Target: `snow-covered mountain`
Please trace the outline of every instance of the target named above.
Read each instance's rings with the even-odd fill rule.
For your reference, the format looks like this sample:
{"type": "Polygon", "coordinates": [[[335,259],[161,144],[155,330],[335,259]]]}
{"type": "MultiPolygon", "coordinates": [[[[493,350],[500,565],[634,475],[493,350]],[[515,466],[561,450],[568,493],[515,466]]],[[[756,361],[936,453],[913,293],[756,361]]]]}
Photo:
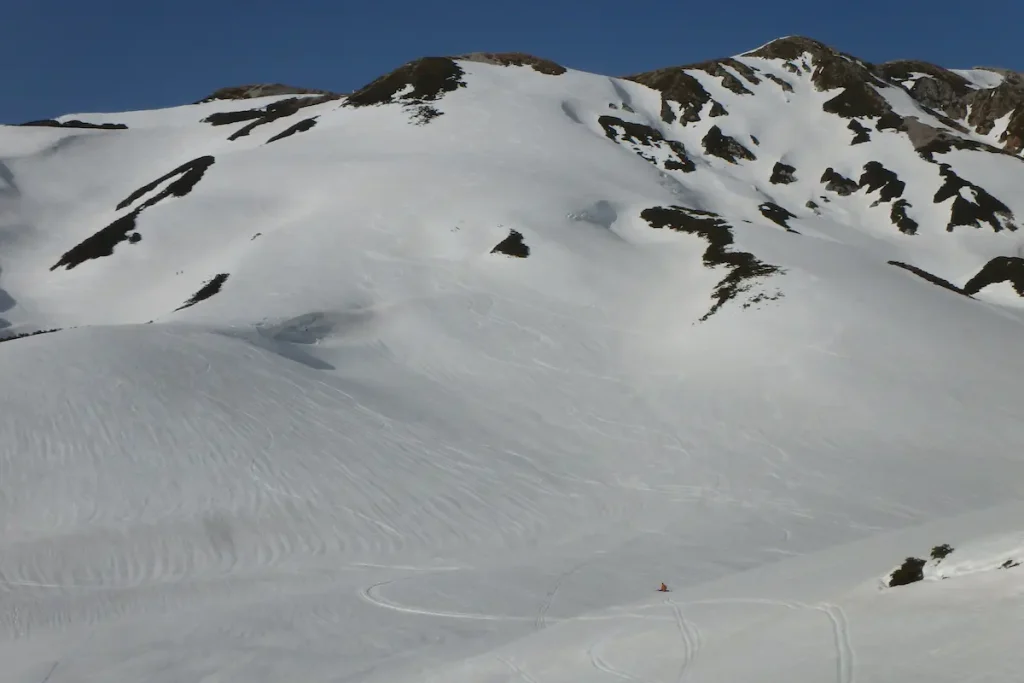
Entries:
{"type": "Polygon", "coordinates": [[[620,78],[578,72],[526,54],[480,54],[416,60],[348,95],[271,84],[226,88],[197,103],[165,110],[83,114],[0,129],[0,599],[2,681],[524,681],[1007,681],[1024,666],[1017,639],[1024,574],[1024,407],[1019,403],[1024,286],[1024,78],[998,69],[949,70],[918,62],[869,64],[806,38],[785,38],[732,58],[620,78]]]}

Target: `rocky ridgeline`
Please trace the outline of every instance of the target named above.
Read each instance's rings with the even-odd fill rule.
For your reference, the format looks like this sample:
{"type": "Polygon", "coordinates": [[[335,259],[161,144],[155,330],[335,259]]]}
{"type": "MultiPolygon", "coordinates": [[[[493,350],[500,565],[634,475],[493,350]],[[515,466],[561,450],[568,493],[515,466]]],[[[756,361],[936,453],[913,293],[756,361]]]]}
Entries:
{"type": "MultiPolygon", "coordinates": [[[[941,156],[954,150],[970,150],[1024,161],[1024,76],[995,68],[985,88],[959,73],[923,62],[906,60],[874,65],[809,38],[788,36],[742,55],[626,76],[621,79],[645,86],[660,94],[659,112],[642,119],[627,101],[607,103],[612,113],[600,113],[593,124],[607,139],[631,151],[685,185],[688,175],[708,169],[766,163],[758,187],[764,198],[755,208],[767,224],[799,236],[791,221],[823,214],[821,203],[842,202],[851,197],[868,197],[871,209],[882,206],[895,231],[911,238],[923,229],[920,213],[907,196],[922,197],[922,191],[910,192],[907,183],[928,183],[929,202],[942,207],[946,232],[966,227],[997,232],[1017,230],[1014,215],[1005,202],[979,185],[961,177],[941,156]],[[826,168],[799,168],[783,159],[766,158],[758,137],[728,124],[736,98],[760,97],[766,87],[788,99],[798,81],[828,95],[821,103],[822,115],[838,117],[849,131],[848,146],[867,145],[869,156],[879,133],[897,133],[907,137],[909,155],[935,168],[930,177],[903,177],[877,159],[865,162],[849,178],[835,168],[852,173],[844,153],[826,168]],[[917,116],[898,113],[881,91],[902,90],[918,105],[917,116]],[[803,206],[786,206],[770,193],[787,185],[801,188],[810,197],[803,206]],[[718,100],[703,84],[710,75],[723,87],[718,100]]],[[[280,84],[245,85],[218,90],[199,102],[207,103],[275,96],[281,98],[263,106],[211,113],[202,120],[213,127],[228,127],[227,141],[244,139],[263,126],[284,119],[289,125],[264,141],[264,145],[315,129],[321,114],[299,116],[309,108],[336,101],[331,110],[394,106],[401,107],[414,125],[427,125],[445,114],[440,100],[467,85],[467,62],[533,70],[542,77],[559,78],[568,70],[553,61],[525,54],[479,52],[452,57],[427,57],[410,62],[347,95],[280,84]]],[[[647,208],[640,216],[651,228],[693,233],[708,242],[703,264],[724,274],[713,294],[714,303],[702,321],[736,298],[744,308],[783,296],[779,289],[770,294],[753,286],[786,271],[733,246],[736,219],[682,205],[647,208]]],[[[131,210],[65,253],[53,267],[71,269],[85,261],[111,255],[118,244],[141,242],[135,219],[144,210],[170,197],[185,197],[215,162],[213,155],[195,159],[135,191],[116,210],[131,210]]],[[[959,285],[899,259],[888,262],[933,284],[971,298],[989,284],[1008,283],[1024,297],[1024,258],[1007,255],[993,257],[959,285]]],[[[513,231],[493,252],[524,259],[532,253],[520,233],[513,231]]],[[[46,120],[24,125],[105,129],[113,135],[125,125],[46,120]]],[[[229,274],[221,273],[185,305],[193,305],[217,293],[229,274]]],[[[770,115],[786,117],[786,104],[778,103],[770,115]]],[[[934,210],[926,227],[935,228],[934,210]]]]}

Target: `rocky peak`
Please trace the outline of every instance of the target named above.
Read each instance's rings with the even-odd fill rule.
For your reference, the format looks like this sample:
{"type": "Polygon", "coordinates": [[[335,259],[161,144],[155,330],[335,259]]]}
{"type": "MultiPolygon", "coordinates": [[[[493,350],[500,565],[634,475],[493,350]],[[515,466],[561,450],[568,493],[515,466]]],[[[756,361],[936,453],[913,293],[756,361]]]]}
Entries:
{"type": "Polygon", "coordinates": [[[808,54],[817,57],[824,55],[836,55],[840,53],[822,42],[808,37],[792,35],[780,38],[769,42],[754,50],[746,52],[742,56],[759,57],[769,59],[779,59],[789,62],[793,62],[800,59],[803,55],[808,54]]]}
{"type": "Polygon", "coordinates": [[[519,52],[494,53],[486,52],[475,52],[454,57],[452,59],[505,66],[530,66],[536,71],[549,75],[560,75],[568,71],[565,67],[550,60],[519,52]]]}
{"type": "Polygon", "coordinates": [[[916,101],[953,119],[965,122],[975,131],[983,135],[991,134],[1000,119],[1009,116],[1005,129],[1000,132],[999,140],[1006,150],[1016,154],[1024,150],[1024,78],[1020,73],[1005,69],[986,67],[982,69],[1001,75],[1003,81],[994,87],[978,87],[960,74],[926,62],[906,60],[880,64],[875,70],[891,82],[907,89],[916,101]]]}
{"type": "Polygon", "coordinates": [[[334,96],[338,94],[327,90],[304,88],[276,83],[268,84],[253,84],[227,87],[219,89],[196,103],[204,103],[221,100],[241,100],[283,95],[329,95],[334,96]]]}

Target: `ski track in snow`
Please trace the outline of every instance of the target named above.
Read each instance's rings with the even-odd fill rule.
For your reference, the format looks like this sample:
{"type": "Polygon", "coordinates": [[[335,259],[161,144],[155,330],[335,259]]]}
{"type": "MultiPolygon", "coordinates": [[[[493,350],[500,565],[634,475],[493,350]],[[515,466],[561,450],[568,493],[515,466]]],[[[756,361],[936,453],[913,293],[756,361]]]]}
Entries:
{"type": "Polygon", "coordinates": [[[417,608],[399,604],[379,596],[380,589],[395,582],[393,581],[385,581],[371,586],[363,590],[360,595],[368,602],[381,608],[409,614],[454,619],[484,621],[516,621],[535,622],[535,618],[493,614],[475,613],[417,608]]]}
{"type": "Polygon", "coordinates": [[[60,663],[60,661],[58,660],[53,663],[53,664],[40,683],[49,683],[53,675],[60,663]]]}
{"type": "MultiPolygon", "coordinates": [[[[646,623],[662,620],[671,622],[677,630],[682,647],[681,660],[676,677],[677,683],[686,679],[689,670],[703,646],[703,638],[699,626],[684,617],[682,608],[687,606],[730,605],[750,604],[780,607],[791,610],[804,610],[821,613],[828,618],[834,639],[837,683],[855,683],[855,654],[850,642],[849,629],[845,612],[840,606],[830,603],[814,605],[796,601],[737,597],[686,601],[681,603],[667,598],[663,604],[671,609],[673,617],[669,620],[661,619],[655,615],[625,613],[597,615],[586,615],[556,620],[560,622],[573,622],[616,621],[623,618],[640,618],[646,623]]],[[[373,585],[363,592],[364,599],[384,609],[425,616],[456,619],[520,622],[529,621],[527,617],[423,609],[399,604],[381,597],[378,590],[394,581],[388,581],[373,585]]],[[[604,649],[619,637],[620,630],[588,645],[586,650],[593,668],[619,679],[641,683],[652,683],[648,680],[613,665],[604,654],[604,649]]],[[[498,658],[524,680],[532,680],[526,673],[506,659],[498,658]]],[[[658,606],[654,604],[643,606],[650,610],[658,606]]]]}
{"type": "Polygon", "coordinates": [[[697,626],[685,618],[679,605],[671,599],[667,599],[666,603],[672,610],[679,633],[682,640],[683,648],[682,661],[676,679],[678,683],[684,680],[685,676],[701,647],[701,633],[697,626]]]}
{"type": "Polygon", "coordinates": [[[525,683],[538,683],[538,681],[526,672],[526,671],[509,659],[504,657],[498,657],[498,660],[507,667],[514,675],[525,683]]]}
{"type": "Polygon", "coordinates": [[[535,623],[535,628],[539,630],[543,629],[547,624],[547,614],[559,590],[566,579],[601,556],[600,552],[593,558],[580,562],[567,571],[560,574],[548,592],[538,612],[535,623]]]}
{"type": "Polygon", "coordinates": [[[855,683],[855,653],[851,644],[848,621],[845,612],[842,607],[834,604],[824,604],[816,607],[828,616],[834,633],[836,651],[837,683],[855,683]]]}
{"type": "Polygon", "coordinates": [[[599,672],[604,673],[621,680],[630,681],[634,683],[655,683],[617,668],[607,661],[603,656],[603,648],[610,641],[614,639],[616,634],[611,635],[589,645],[586,650],[592,667],[599,672]]]}

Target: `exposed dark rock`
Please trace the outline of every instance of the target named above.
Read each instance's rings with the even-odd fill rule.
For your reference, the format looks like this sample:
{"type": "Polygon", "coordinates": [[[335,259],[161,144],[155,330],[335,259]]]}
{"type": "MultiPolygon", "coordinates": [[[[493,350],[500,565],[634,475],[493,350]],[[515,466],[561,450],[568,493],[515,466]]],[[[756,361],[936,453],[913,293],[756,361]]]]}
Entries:
{"type": "Polygon", "coordinates": [[[675,158],[666,159],[664,166],[666,170],[676,170],[690,173],[696,169],[694,162],[689,158],[683,144],[677,141],[665,139],[659,131],[646,125],[627,121],[611,116],[601,116],[598,120],[608,138],[621,144],[625,142],[631,143],[634,151],[640,156],[651,163],[657,165],[657,158],[644,153],[640,148],[667,148],[675,158]]]}
{"type": "Polygon", "coordinates": [[[1015,154],[1020,153],[1024,147],[1024,80],[1019,76],[1006,75],[1003,83],[995,88],[974,91],[966,98],[970,108],[968,123],[981,133],[988,134],[993,130],[996,121],[1008,115],[1010,116],[1006,130],[1001,134],[1000,139],[1006,149],[1015,154]]]}
{"type": "Polygon", "coordinates": [[[656,229],[668,229],[697,235],[709,242],[702,261],[706,267],[726,266],[730,272],[718,284],[713,293],[714,305],[699,321],[705,321],[726,303],[749,290],[756,280],[785,272],[778,267],[761,262],[753,254],[731,250],[734,240],[729,224],[717,214],[677,206],[648,208],[641,212],[641,217],[656,229]]]}
{"type": "Polygon", "coordinates": [[[58,262],[50,267],[51,272],[62,266],[69,270],[86,261],[112,255],[117,244],[124,241],[137,244],[141,239],[141,235],[136,232],[136,219],[144,210],[170,197],[181,197],[187,195],[215,162],[215,157],[205,156],[191,161],[134,192],[117,206],[118,210],[126,208],[162,183],[178,175],[177,179],[170,183],[161,191],[129,213],[115,220],[65,253],[58,262]]]}
{"type": "Polygon", "coordinates": [[[1018,159],[1020,158],[1005,150],[977,140],[961,137],[951,132],[922,122],[915,117],[905,117],[901,129],[906,132],[908,137],[921,157],[932,162],[937,162],[933,155],[947,153],[955,149],[962,150],[982,151],[1006,155],[1018,159]]]}
{"type": "Polygon", "coordinates": [[[759,139],[755,136],[751,135],[750,138],[752,143],[756,146],[760,146],[760,144],[759,139]]]}
{"type": "Polygon", "coordinates": [[[948,544],[944,544],[933,547],[930,554],[931,559],[936,560],[942,560],[949,556],[954,550],[954,548],[948,544]]]}
{"type": "Polygon", "coordinates": [[[794,92],[793,86],[787,81],[773,74],[769,73],[763,73],[762,75],[766,78],[774,82],[782,88],[786,92],[794,92]]]}
{"type": "Polygon", "coordinates": [[[748,54],[751,56],[792,61],[809,54],[813,68],[811,79],[818,91],[844,89],[822,106],[825,111],[846,118],[876,118],[891,111],[891,107],[872,86],[884,87],[888,83],[876,75],[872,66],[852,56],[838,51],[818,41],[798,36],[793,36],[774,41],[748,54]]]}
{"type": "Polygon", "coordinates": [[[856,83],[844,89],[841,93],[824,103],[823,110],[837,115],[844,118],[876,118],[882,116],[890,111],[890,107],[883,97],[873,88],[865,83],[856,83]]]}
{"type": "Polygon", "coordinates": [[[222,273],[217,275],[206,283],[184,304],[174,310],[179,311],[188,308],[208,299],[218,293],[230,275],[226,273],[222,273]]]}
{"type": "Polygon", "coordinates": [[[920,105],[925,112],[935,118],[944,125],[962,134],[966,135],[971,133],[968,127],[938,111],[932,109],[924,105],[920,105]]]}
{"type": "Polygon", "coordinates": [[[1003,256],[991,259],[979,272],[966,283],[963,289],[966,293],[971,295],[976,294],[989,285],[1004,282],[1009,282],[1019,296],[1024,296],[1024,259],[1017,257],[1009,257],[1003,256]]]}
{"type": "Polygon", "coordinates": [[[904,129],[904,118],[894,112],[889,111],[880,115],[875,127],[877,131],[894,130],[899,131],[904,129]]]}
{"type": "Polygon", "coordinates": [[[890,213],[890,218],[893,223],[902,233],[911,235],[916,234],[919,224],[907,215],[906,210],[912,206],[904,199],[898,199],[892,206],[890,213]]]}
{"type": "Polygon", "coordinates": [[[927,561],[918,558],[908,557],[900,568],[896,570],[890,575],[889,587],[903,586],[924,580],[923,569],[927,561]]]}
{"type": "Polygon", "coordinates": [[[761,83],[759,76],[759,72],[754,68],[732,57],[719,60],[721,64],[733,69],[740,74],[740,76],[753,85],[757,85],[761,83]]]}
{"type": "Polygon", "coordinates": [[[102,123],[98,124],[80,121],[81,120],[72,120],[61,122],[51,119],[32,121],[20,124],[20,126],[29,127],[49,127],[79,129],[118,130],[125,130],[129,128],[126,124],[114,123],[102,123]]]}
{"type": "Polygon", "coordinates": [[[909,89],[911,96],[940,119],[942,123],[962,133],[967,131],[957,120],[967,118],[968,123],[981,134],[990,134],[996,121],[1009,114],[1011,118],[1006,131],[1000,139],[1006,150],[1016,155],[1024,148],[1024,81],[1019,74],[993,69],[1004,75],[1004,82],[995,88],[976,88],[960,75],[934,65],[917,61],[889,62],[876,67],[877,72],[893,82],[904,84],[909,79],[911,73],[926,74],[916,80],[909,89]]]}
{"type": "Polygon", "coordinates": [[[723,159],[734,164],[740,159],[751,161],[757,159],[754,154],[735,139],[724,134],[717,125],[711,127],[702,140],[703,147],[706,153],[723,159]]]}
{"type": "Polygon", "coordinates": [[[201,120],[214,126],[228,125],[241,122],[265,119],[274,120],[297,113],[304,103],[317,103],[323,100],[316,98],[291,98],[276,101],[260,108],[234,111],[214,113],[201,120]]]}
{"type": "Polygon", "coordinates": [[[511,230],[509,235],[502,241],[492,249],[491,254],[500,253],[511,257],[524,258],[528,257],[530,253],[530,248],[523,240],[523,235],[515,230],[511,230]]]}
{"type": "Polygon", "coordinates": [[[239,129],[227,138],[230,141],[234,141],[242,137],[248,136],[254,129],[261,125],[263,125],[268,122],[261,119],[258,119],[239,129]]]}
{"type": "Polygon", "coordinates": [[[709,112],[709,117],[715,118],[728,115],[728,112],[720,102],[715,101],[712,106],[709,112]]]}
{"type": "Polygon", "coordinates": [[[790,184],[796,182],[795,172],[796,168],[788,164],[783,163],[780,161],[775,164],[769,180],[771,184],[790,184]]]}
{"type": "Polygon", "coordinates": [[[337,98],[341,95],[326,90],[303,88],[277,83],[269,83],[267,84],[252,84],[222,88],[195,103],[199,104],[221,100],[243,100],[273,96],[292,95],[325,95],[337,98]]]}
{"type": "Polygon", "coordinates": [[[289,137],[298,133],[305,132],[315,127],[317,121],[317,117],[310,117],[312,118],[305,119],[295,124],[278,134],[267,140],[267,144],[289,137]]]}
{"type": "Polygon", "coordinates": [[[1024,151],[1024,106],[1020,106],[1015,113],[1010,119],[1006,129],[1000,137],[1000,141],[1004,143],[1005,149],[1014,154],[1018,154],[1024,151]]]}
{"type": "Polygon", "coordinates": [[[739,79],[724,66],[727,65],[742,73],[752,84],[761,83],[753,70],[749,67],[734,59],[721,59],[683,67],[689,69],[700,70],[721,79],[722,86],[736,94],[753,95],[752,91],[747,88],[739,79]]]}
{"type": "Polygon", "coordinates": [[[566,72],[566,68],[550,60],[519,52],[497,53],[476,52],[455,57],[455,59],[505,66],[530,66],[536,71],[549,75],[560,75],[566,72]]]}
{"type": "Polygon", "coordinates": [[[789,232],[799,234],[796,230],[792,229],[788,224],[788,220],[797,217],[784,208],[772,202],[765,202],[758,207],[762,215],[784,228],[789,232]]]}
{"type": "MultiPolygon", "coordinates": [[[[215,159],[212,155],[197,158],[185,163],[168,173],[136,190],[116,206],[117,210],[123,210],[148,193],[152,191],[161,184],[177,176],[181,176],[179,185],[167,188],[171,193],[180,196],[187,194],[202,177],[208,168],[215,163],[215,159]]],[[[155,204],[158,199],[147,205],[155,204]]]]}
{"type": "Polygon", "coordinates": [[[44,329],[31,332],[14,334],[9,336],[0,337],[0,342],[6,342],[46,334],[62,331],[62,328],[53,328],[51,329],[44,329]]]}
{"type": "Polygon", "coordinates": [[[855,119],[851,119],[848,125],[849,129],[854,132],[854,136],[850,146],[869,142],[871,138],[869,129],[855,119]]]}
{"type": "Polygon", "coordinates": [[[904,128],[910,141],[914,146],[915,150],[921,152],[922,149],[930,145],[937,139],[949,136],[948,132],[930,125],[922,122],[916,117],[906,117],[904,120],[904,128]]]}
{"type": "MultiPolygon", "coordinates": [[[[681,109],[679,120],[684,124],[700,121],[700,114],[705,104],[712,100],[711,96],[703,87],[697,79],[685,72],[683,67],[675,67],[626,77],[626,79],[639,83],[660,92],[662,100],[661,117],[667,123],[672,123],[677,119],[670,103],[677,103],[681,109]]],[[[712,111],[711,116],[717,115],[712,111]]]]}
{"type": "Polygon", "coordinates": [[[136,219],[140,211],[136,210],[115,220],[107,226],[83,241],[65,253],[57,263],[50,268],[51,272],[62,266],[69,270],[88,260],[112,255],[117,244],[128,239],[128,233],[135,231],[136,219]]]}
{"type": "Polygon", "coordinates": [[[871,66],[851,55],[838,51],[819,41],[799,36],[791,36],[776,40],[748,53],[749,56],[784,60],[791,63],[809,54],[813,68],[812,81],[819,91],[850,87],[869,83],[873,83],[881,86],[886,84],[874,74],[871,66]]]}
{"type": "Polygon", "coordinates": [[[812,200],[808,200],[805,205],[806,208],[810,209],[816,213],[820,213],[818,204],[812,200]]]}
{"type": "Polygon", "coordinates": [[[887,202],[900,197],[905,189],[905,183],[898,178],[895,172],[885,168],[882,164],[876,161],[866,163],[858,185],[860,187],[866,187],[868,193],[880,191],[879,202],[887,202]]]}
{"type": "Polygon", "coordinates": [[[418,125],[424,125],[441,116],[443,112],[432,106],[424,104],[406,108],[410,113],[412,122],[418,125]]]}
{"type": "Polygon", "coordinates": [[[1002,569],[1009,569],[1019,567],[1021,563],[1012,559],[1008,559],[999,567],[1002,569]]]}
{"type": "Polygon", "coordinates": [[[248,135],[257,127],[268,124],[279,119],[291,116],[306,108],[336,99],[337,96],[291,98],[277,101],[261,108],[239,111],[215,113],[202,120],[215,126],[220,126],[249,121],[249,123],[231,135],[228,139],[232,141],[248,135]]]}
{"type": "Polygon", "coordinates": [[[832,167],[826,169],[821,177],[820,182],[825,184],[826,190],[834,192],[842,196],[849,196],[859,188],[858,183],[836,172],[832,167]]]}
{"type": "Polygon", "coordinates": [[[984,189],[958,176],[949,164],[939,164],[940,172],[944,179],[944,183],[934,196],[934,203],[940,203],[954,197],[947,230],[951,232],[957,226],[972,226],[980,229],[982,222],[988,223],[996,232],[1006,229],[1013,231],[1018,228],[1012,223],[1013,214],[1005,204],[991,195],[984,189]],[[965,191],[974,197],[973,201],[964,197],[965,191]]]}
{"type": "Polygon", "coordinates": [[[797,60],[806,54],[814,56],[834,52],[830,47],[816,40],[801,36],[788,36],[774,40],[759,48],[744,54],[753,57],[759,57],[767,59],[778,59],[790,62],[797,60]]]}
{"type": "Polygon", "coordinates": [[[803,59],[807,54],[814,65],[812,80],[819,91],[843,87],[845,91],[825,104],[825,110],[843,116],[866,116],[871,118],[892,115],[879,124],[879,129],[899,129],[896,116],[872,86],[883,87],[890,83],[905,89],[929,113],[954,130],[965,134],[968,130],[957,120],[966,117],[971,127],[984,134],[989,134],[998,119],[1010,114],[1010,123],[999,141],[1014,155],[1024,150],[1024,77],[1017,73],[993,69],[1004,75],[1004,82],[995,88],[975,88],[963,77],[935,65],[917,61],[901,61],[872,65],[835,50],[817,41],[799,37],[790,37],[778,40],[748,54],[754,56],[786,60],[784,66],[793,73],[801,73],[793,61],[803,59]],[[907,87],[912,74],[922,74],[911,84],[907,87]]]}
{"type": "Polygon", "coordinates": [[[440,116],[443,112],[425,103],[438,101],[447,94],[465,86],[463,69],[453,59],[445,57],[426,57],[409,63],[357,90],[345,100],[344,106],[357,107],[400,104],[411,113],[413,122],[422,125],[440,116]]]}
{"type": "Polygon", "coordinates": [[[382,105],[402,101],[416,103],[439,100],[446,94],[466,86],[462,79],[464,72],[453,59],[442,57],[427,57],[409,63],[373,81],[350,95],[345,101],[345,106],[356,107],[382,105]],[[412,90],[398,95],[407,88],[412,90]]]}
{"type": "Polygon", "coordinates": [[[968,113],[963,99],[974,90],[968,81],[956,73],[929,63],[911,60],[899,60],[878,65],[877,70],[890,81],[904,85],[911,78],[912,74],[926,74],[916,79],[908,89],[915,100],[931,108],[939,110],[955,118],[963,118],[968,113]]]}
{"type": "MultiPolygon", "coordinates": [[[[884,87],[888,85],[885,81],[875,76],[870,65],[852,56],[832,50],[828,53],[815,57],[812,81],[818,91],[825,91],[840,88],[861,91],[861,96],[880,97],[871,86],[884,87]]],[[[886,112],[890,109],[886,102],[882,107],[886,112]]]]}
{"type": "Polygon", "coordinates": [[[897,266],[914,274],[930,283],[965,296],[969,296],[964,290],[943,279],[917,267],[897,261],[888,261],[889,265],[897,266]]]}
{"type": "Polygon", "coordinates": [[[977,140],[967,139],[941,132],[927,143],[917,149],[921,157],[929,161],[936,162],[934,154],[945,154],[955,149],[960,150],[981,151],[998,154],[1011,155],[1007,151],[977,140]]]}

